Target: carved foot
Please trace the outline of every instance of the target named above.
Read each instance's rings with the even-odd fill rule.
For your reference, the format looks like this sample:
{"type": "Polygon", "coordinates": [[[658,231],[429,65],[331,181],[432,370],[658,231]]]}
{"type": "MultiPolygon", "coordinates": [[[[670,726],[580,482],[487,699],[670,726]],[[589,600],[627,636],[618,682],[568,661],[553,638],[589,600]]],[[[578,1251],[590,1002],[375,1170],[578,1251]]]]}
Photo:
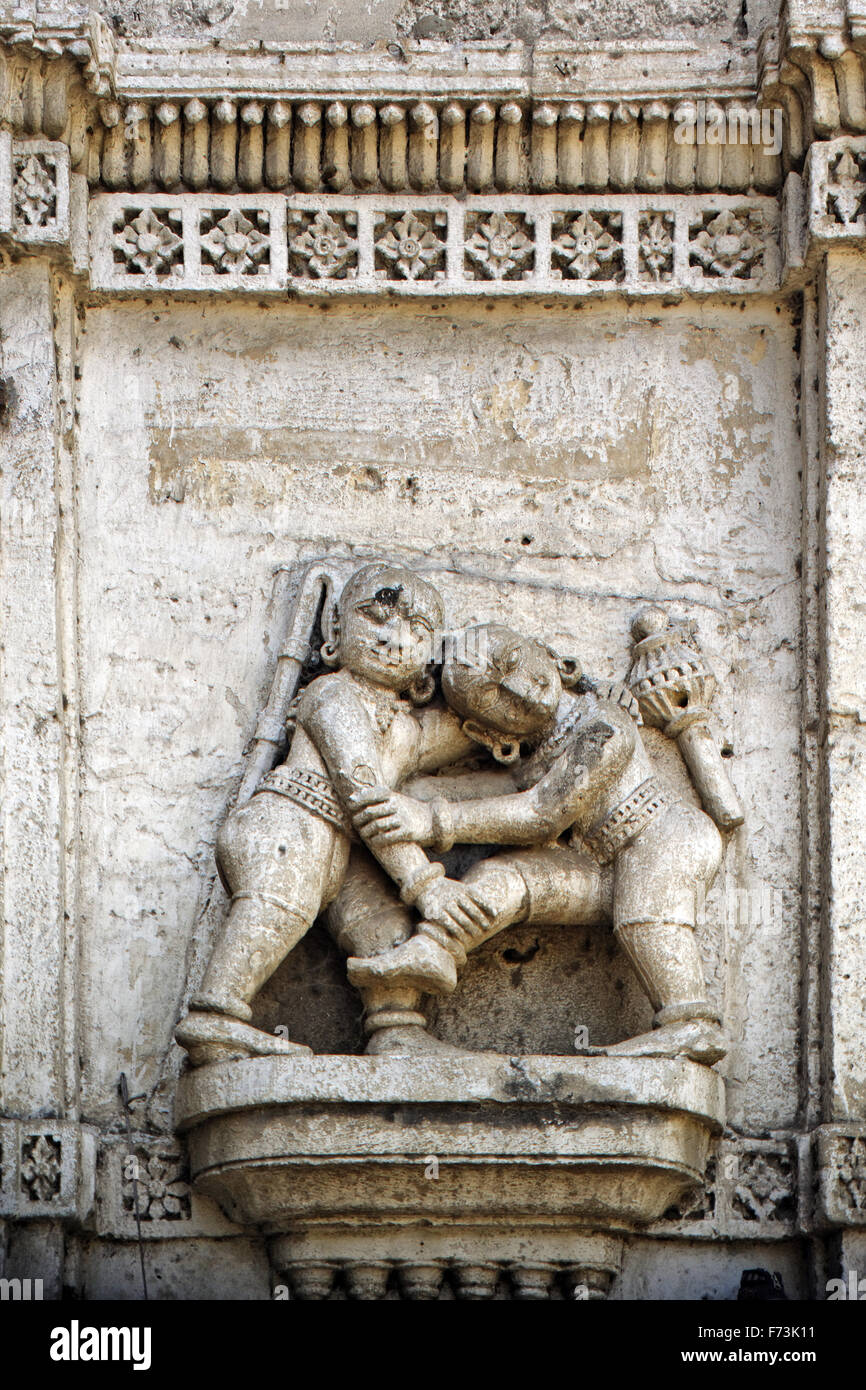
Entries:
{"type": "Polygon", "coordinates": [[[419,935],[400,946],[373,957],[351,957],[347,962],[347,978],[356,988],[368,988],[377,984],[385,984],[418,989],[425,993],[446,994],[453,992],[457,983],[456,965],[450,953],[429,937],[419,935]]]}
{"type": "Polygon", "coordinates": [[[582,1051],[590,1055],[623,1056],[657,1056],[666,1057],[685,1056],[694,1061],[710,1066],[722,1059],[727,1053],[727,1043],[721,1028],[716,1024],[700,1018],[672,1023],[620,1043],[601,1048],[588,1047],[582,1051]]]}
{"type": "Polygon", "coordinates": [[[439,1040],[419,1025],[400,1025],[376,1030],[371,1036],[365,1049],[365,1055],[372,1056],[404,1055],[477,1056],[480,1054],[439,1040]]]}
{"type": "Polygon", "coordinates": [[[227,1015],[193,1011],[175,1029],[175,1039],[188,1053],[191,1065],[197,1067],[220,1061],[235,1060],[256,1056],[279,1055],[312,1055],[312,1049],[306,1046],[255,1028],[227,1015]]]}

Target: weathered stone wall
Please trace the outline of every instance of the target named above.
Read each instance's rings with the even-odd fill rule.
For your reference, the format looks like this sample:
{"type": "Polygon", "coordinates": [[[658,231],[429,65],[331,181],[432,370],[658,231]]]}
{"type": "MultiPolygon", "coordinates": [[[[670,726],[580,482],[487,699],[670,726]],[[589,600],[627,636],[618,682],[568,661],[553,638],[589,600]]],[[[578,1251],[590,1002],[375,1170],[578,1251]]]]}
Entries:
{"type": "Polygon", "coordinates": [[[628,40],[705,40],[710,36],[729,43],[757,36],[775,6],[768,0],[663,0],[615,0],[601,8],[585,4],[583,0],[535,0],[528,4],[510,0],[368,0],[364,4],[259,0],[103,0],[99,7],[122,34],[182,35],[196,38],[212,36],[251,36],[288,41],[358,41],[397,40],[401,37],[450,41],[519,40],[527,42],[550,38],[596,41],[628,40]]]}
{"type": "MultiPolygon", "coordinates": [[[[45,1278],[47,1296],[140,1297],[133,1158],[152,1297],[268,1299],[274,1283],[298,1297],[510,1297],[571,1297],[576,1281],[615,1299],[735,1299],[744,1269],[779,1270],[789,1297],[825,1297],[828,1278],[866,1267],[866,1099],[862,724],[863,357],[866,302],[866,21],[861,0],[616,0],[594,8],[568,0],[372,0],[366,5],[126,0],[56,16],[0,4],[0,717],[0,1274],[45,1278]],[[270,684],[287,614],[274,601],[274,571],[324,560],[338,577],[383,554],[425,573],[444,594],[448,628],[500,619],[577,657],[590,676],[623,680],[631,658],[630,620],[648,602],[690,622],[717,678],[712,727],[746,814],[697,923],[710,1001],[723,1015],[730,1051],[714,1072],[690,1060],[579,1055],[649,1030],[653,1010],[609,927],[513,927],[471,956],[454,994],[423,1005],[436,1037],[477,1053],[452,1072],[430,1058],[366,1057],[361,998],[321,920],[260,991],[252,1022],[317,1054],[189,1069],[173,1037],[228,908],[213,849],[270,684]],[[631,1214],[590,1230],[570,1163],[585,1107],[603,1110],[604,1161],[660,1132],[663,1146],[621,1186],[631,1214]],[[763,102],[783,113],[781,150],[729,126],[723,144],[680,142],[675,131],[704,93],[721,116],[763,102]],[[268,1175],[237,1198],[217,1159],[247,1129],[259,1143],[266,1118],[298,1210],[268,1175]],[[425,1134],[470,1134],[436,1191],[424,1188],[425,1134]],[[383,236],[417,215],[432,263],[395,264],[383,236]],[[494,217],[516,254],[507,271],[471,239],[494,217]],[[319,1165],[350,1109],[347,1166],[319,1165]],[[543,1218],[514,1235],[514,1192],[543,1218]],[[134,1093],[129,1144],[117,1087],[122,1072],[134,1093]],[[294,1152],[298,1113],[320,1146],[294,1152]],[[256,1200],[274,1193],[270,1242],[256,1200]],[[472,1226],[493,1191],[493,1227],[472,1226]],[[339,243],[316,261],[315,236],[339,243]]],[[[647,728],[642,736],[665,783],[693,805],[698,797],[673,741],[647,728]]],[[[477,851],[457,848],[443,859],[460,874],[477,851]]]]}

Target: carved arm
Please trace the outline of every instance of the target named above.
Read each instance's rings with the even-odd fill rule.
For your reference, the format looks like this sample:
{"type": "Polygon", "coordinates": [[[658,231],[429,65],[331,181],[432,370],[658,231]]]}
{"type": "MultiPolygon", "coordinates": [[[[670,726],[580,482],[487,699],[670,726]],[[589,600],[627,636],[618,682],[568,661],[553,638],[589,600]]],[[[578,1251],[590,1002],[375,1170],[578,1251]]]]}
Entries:
{"type": "Polygon", "coordinates": [[[575,733],[565,750],[541,779],[526,791],[448,803],[452,841],[460,843],[494,843],[525,845],[544,843],[558,837],[580,817],[589,813],[600,787],[622,770],[634,749],[635,732],[631,720],[610,707],[604,714],[575,733]]]}
{"type": "MultiPolygon", "coordinates": [[[[383,769],[377,740],[365,709],[348,686],[337,677],[324,677],[310,685],[302,696],[298,711],[298,721],[310,737],[326,764],[338,796],[350,815],[363,805],[372,788],[387,788],[388,780],[383,769]]],[[[400,888],[405,902],[413,903],[426,885],[444,872],[440,865],[432,864],[418,844],[405,841],[397,844],[376,843],[371,837],[368,842],[373,853],[400,888]]],[[[362,837],[369,839],[362,828],[362,837]]]]}

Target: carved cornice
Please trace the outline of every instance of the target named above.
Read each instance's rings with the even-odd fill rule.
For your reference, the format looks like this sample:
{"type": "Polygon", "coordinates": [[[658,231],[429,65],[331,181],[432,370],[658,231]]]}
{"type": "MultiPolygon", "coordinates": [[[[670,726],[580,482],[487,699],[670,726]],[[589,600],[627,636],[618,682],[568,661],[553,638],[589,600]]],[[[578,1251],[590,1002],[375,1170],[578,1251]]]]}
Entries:
{"type": "MultiPolygon", "coordinates": [[[[14,86],[14,78],[10,80],[9,69],[17,62],[20,68],[21,59],[31,59],[25,74],[25,84],[32,87],[39,85],[46,75],[45,63],[56,65],[56,59],[70,58],[80,70],[86,90],[98,96],[109,95],[114,89],[114,69],[116,48],[113,31],[99,13],[84,4],[69,4],[45,11],[31,0],[29,4],[0,3],[0,92],[4,106],[8,95],[3,92],[4,85],[14,86]],[[6,67],[6,84],[2,79],[6,67]]],[[[31,120],[35,115],[35,92],[24,100],[31,105],[31,120]]],[[[50,133],[46,127],[40,124],[29,129],[50,133]]]]}
{"type": "Polygon", "coordinates": [[[846,132],[856,134],[866,131],[866,0],[788,0],[782,9],[779,25],[764,32],[758,48],[759,92],[761,101],[780,101],[787,112],[786,169],[799,167],[813,139],[831,139],[846,132]]]}
{"type": "MultiPolygon", "coordinates": [[[[780,185],[782,164],[750,124],[745,140],[697,145],[676,136],[697,109],[695,101],[671,95],[650,100],[531,98],[521,91],[504,97],[479,93],[446,96],[439,90],[386,98],[367,92],[354,76],[351,95],[344,87],[313,97],[182,97],[102,103],[91,146],[88,177],[108,190],[174,188],[259,191],[296,189],[303,192],[434,190],[453,193],[491,191],[687,192],[691,191],[770,192],[780,185]]],[[[708,110],[728,128],[745,108],[739,98],[713,100],[708,110]]]]}
{"type": "Polygon", "coordinates": [[[515,100],[653,101],[703,98],[749,100],[755,92],[755,55],[716,45],[647,43],[630,45],[628,51],[559,40],[528,45],[518,41],[494,41],[456,45],[438,41],[318,44],[177,42],[149,40],[146,44],[122,44],[117,53],[117,90],[131,100],[216,98],[305,100],[330,98],[409,101],[426,99],[515,100]]]}
{"type": "Polygon", "coordinates": [[[457,46],[439,42],[315,45],[118,41],[103,20],[80,5],[52,13],[51,25],[34,7],[0,7],[0,122],[15,134],[60,139],[70,147],[72,169],[105,190],[396,192],[404,189],[451,192],[773,192],[781,184],[782,163],[739,118],[754,103],[757,75],[754,52],[712,46],[649,43],[620,50],[558,42],[495,42],[457,46]],[[680,142],[676,135],[700,101],[706,114],[739,133],[718,143],[680,142]]]}
{"type": "Polygon", "coordinates": [[[292,45],[118,40],[104,20],[82,3],[42,12],[33,1],[25,6],[0,5],[0,122],[16,134],[61,139],[71,147],[73,169],[109,190],[138,189],[353,191],[485,191],[774,191],[790,169],[800,169],[811,141],[866,132],[866,0],[786,0],[778,25],[764,32],[756,50],[652,43],[621,49],[559,42],[494,42],[459,46],[433,41],[292,45]],[[673,139],[677,123],[697,101],[705,101],[710,115],[760,104],[785,110],[783,158],[779,160],[759,144],[681,145],[673,139]]]}

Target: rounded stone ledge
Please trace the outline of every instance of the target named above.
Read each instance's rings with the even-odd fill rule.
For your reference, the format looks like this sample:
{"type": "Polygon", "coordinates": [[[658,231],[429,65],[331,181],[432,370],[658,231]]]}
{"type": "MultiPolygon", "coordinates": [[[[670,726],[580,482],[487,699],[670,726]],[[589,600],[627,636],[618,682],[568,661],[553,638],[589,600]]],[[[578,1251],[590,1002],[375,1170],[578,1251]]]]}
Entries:
{"type": "Polygon", "coordinates": [[[530,1227],[578,1224],[597,1230],[626,1231],[658,1219],[687,1189],[702,1181],[711,1137],[723,1128],[723,1080],[709,1069],[681,1059],[481,1056],[474,1058],[266,1058],[208,1066],[183,1077],[178,1096],[177,1126],[188,1135],[193,1180],[200,1191],[216,1199],[233,1219],[278,1235],[318,1221],[348,1227],[356,1224],[459,1223],[507,1219],[530,1227]]]}
{"type": "Polygon", "coordinates": [[[187,1072],[179,1082],[175,1112],[176,1128],[185,1131],[218,1114],[308,1102],[351,1104],[440,1103],[459,1105],[481,1102],[511,1103],[620,1104],[689,1112],[719,1130],[724,1126],[724,1081],[717,1072],[685,1059],[613,1057],[483,1055],[474,1057],[359,1057],[355,1056],[269,1057],[215,1064],[187,1072]]]}

